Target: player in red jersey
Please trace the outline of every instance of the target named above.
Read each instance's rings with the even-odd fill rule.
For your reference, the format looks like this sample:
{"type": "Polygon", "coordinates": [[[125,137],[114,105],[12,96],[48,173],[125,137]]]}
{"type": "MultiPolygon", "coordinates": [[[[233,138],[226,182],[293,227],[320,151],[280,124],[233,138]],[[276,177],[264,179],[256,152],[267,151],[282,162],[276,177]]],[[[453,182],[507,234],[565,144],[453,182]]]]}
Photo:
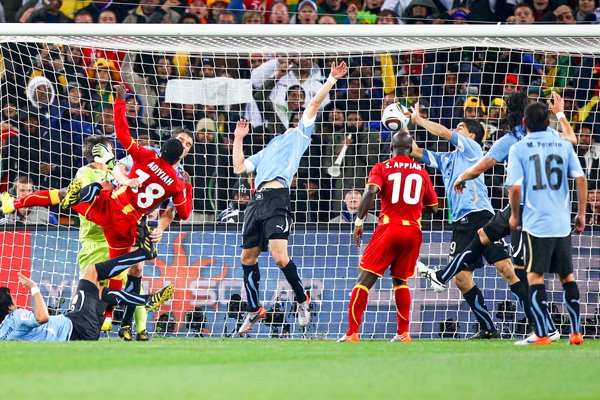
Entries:
{"type": "Polygon", "coordinates": [[[363,222],[376,195],[381,192],[381,209],[378,225],[360,261],[360,270],[357,282],[353,289],[348,309],[348,329],[345,335],[337,341],[360,342],[358,333],[362,320],[362,315],[366,307],[370,288],[389,267],[394,286],[394,294],[397,313],[398,329],[392,341],[410,342],[409,327],[410,293],[406,281],[415,275],[415,267],[419,254],[422,239],[421,226],[422,211],[424,206],[431,212],[437,212],[438,199],[429,176],[424,167],[409,157],[413,140],[408,132],[397,132],[392,139],[392,158],[373,167],[369,175],[367,186],[362,197],[355,225],[354,238],[358,247],[361,243],[363,232],[363,222]]]}
{"type": "MultiPolygon", "coordinates": [[[[143,216],[157,207],[166,199],[172,198],[180,219],[188,219],[192,209],[192,188],[189,176],[182,171],[183,180],[179,178],[173,166],[179,162],[184,152],[182,143],[176,138],[168,139],[161,148],[160,156],[154,151],[139,145],[132,139],[126,117],[126,107],[125,103],[126,91],[123,86],[117,86],[117,96],[114,107],[116,137],[135,161],[128,175],[132,180],[131,186],[123,185],[113,190],[102,190],[98,184],[92,184],[81,188],[81,184],[77,179],[72,182],[60,206],[64,209],[71,207],[87,219],[102,227],[108,243],[111,258],[127,253],[134,244],[139,235],[145,232],[145,225],[140,230],[138,226],[143,216]]],[[[123,264],[137,258],[133,264],[141,260],[143,255],[147,260],[155,257],[155,252],[150,240],[146,240],[145,234],[140,239],[140,252],[133,252],[115,262],[123,264]]]]}

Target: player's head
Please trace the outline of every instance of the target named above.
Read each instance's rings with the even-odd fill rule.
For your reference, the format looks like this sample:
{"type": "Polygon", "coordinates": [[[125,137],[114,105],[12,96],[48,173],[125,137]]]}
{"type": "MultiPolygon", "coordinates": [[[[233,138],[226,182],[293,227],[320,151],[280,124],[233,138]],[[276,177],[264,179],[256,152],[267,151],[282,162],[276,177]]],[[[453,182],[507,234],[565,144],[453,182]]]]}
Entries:
{"type": "Polygon", "coordinates": [[[508,131],[512,131],[516,127],[522,125],[523,115],[525,109],[529,103],[528,100],[527,93],[523,91],[519,91],[512,93],[507,97],[506,102],[507,115],[501,120],[499,124],[499,128],[508,131]]]}
{"type": "Polygon", "coordinates": [[[541,103],[537,102],[528,105],[525,110],[524,119],[525,117],[525,124],[527,128],[528,132],[545,131],[549,124],[549,118],[548,105],[541,103]]]}
{"type": "Polygon", "coordinates": [[[399,131],[394,134],[392,138],[392,154],[395,156],[400,155],[404,155],[408,156],[411,152],[413,139],[411,135],[406,131],[399,131]]]}
{"type": "Polygon", "coordinates": [[[173,131],[172,138],[175,138],[181,142],[184,149],[182,154],[181,159],[185,158],[193,146],[194,144],[194,134],[187,129],[183,128],[178,128],[173,131]]]}
{"type": "Polygon", "coordinates": [[[2,322],[7,315],[12,312],[15,307],[14,300],[12,296],[8,287],[0,287],[0,322],[2,322]]]}
{"type": "Polygon", "coordinates": [[[470,138],[474,140],[481,145],[485,136],[485,131],[483,127],[479,121],[475,119],[463,118],[461,122],[457,126],[456,131],[463,136],[470,138]]]}
{"type": "Polygon", "coordinates": [[[97,144],[103,144],[112,151],[112,145],[109,139],[103,136],[98,136],[94,135],[89,137],[84,140],[83,145],[83,152],[84,156],[89,163],[94,162],[94,156],[92,152],[93,147],[97,144]]]}
{"type": "Polygon", "coordinates": [[[161,148],[161,155],[160,157],[172,165],[176,165],[182,157],[184,153],[184,147],[180,140],[175,138],[171,138],[164,142],[161,148]]]}

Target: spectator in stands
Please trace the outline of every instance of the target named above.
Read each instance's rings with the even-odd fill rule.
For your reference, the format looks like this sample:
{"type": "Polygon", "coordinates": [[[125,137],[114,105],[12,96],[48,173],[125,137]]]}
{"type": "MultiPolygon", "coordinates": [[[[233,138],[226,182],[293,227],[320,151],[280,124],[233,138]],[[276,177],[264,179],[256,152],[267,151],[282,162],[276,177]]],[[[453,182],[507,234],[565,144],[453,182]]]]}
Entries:
{"type": "Polygon", "coordinates": [[[507,18],[507,23],[524,24],[531,24],[535,23],[534,11],[532,7],[525,3],[520,3],[514,7],[514,16],[507,18]]]}
{"type": "Polygon", "coordinates": [[[21,175],[31,176],[35,181],[36,184],[46,188],[50,187],[50,142],[49,130],[43,130],[40,124],[40,115],[35,112],[22,112],[19,127],[19,134],[9,137],[8,154],[8,170],[14,172],[10,179],[14,181],[14,173],[21,175]]]}
{"type": "MultiPolygon", "coordinates": [[[[344,192],[344,204],[341,211],[339,215],[330,220],[329,222],[334,223],[353,223],[357,216],[361,198],[362,198],[362,194],[359,190],[355,189],[351,189],[344,192]]],[[[371,213],[367,213],[365,219],[365,223],[377,223],[378,219],[375,215],[371,213]]]]}
{"type": "Polygon", "coordinates": [[[439,16],[439,11],[433,0],[412,0],[406,8],[403,13],[402,17],[405,23],[410,24],[430,24],[433,20],[439,16]]]}
{"type": "Polygon", "coordinates": [[[519,77],[514,74],[507,74],[502,82],[502,98],[507,99],[510,94],[514,93],[520,90],[520,86],[519,77]]]}
{"type": "Polygon", "coordinates": [[[96,21],[91,14],[87,11],[83,9],[77,11],[74,15],[73,22],[76,23],[96,23],[96,21]]]}
{"type": "MultiPolygon", "coordinates": [[[[348,13],[347,11],[348,7],[346,3],[341,0],[325,0],[321,2],[320,7],[319,14],[326,14],[333,15],[336,20],[337,24],[346,24],[348,21],[348,13]]],[[[310,1],[306,0],[304,1],[310,1]]]]}
{"type": "MultiPolygon", "coordinates": [[[[316,24],[318,16],[317,6],[315,2],[311,0],[304,0],[299,3],[296,16],[295,17],[297,24],[316,24]]],[[[334,1],[340,1],[336,0],[334,1]]]]}
{"type": "Polygon", "coordinates": [[[587,16],[593,14],[595,9],[598,2],[595,0],[579,0],[578,3],[576,16],[576,20],[579,24],[585,22],[587,16]]]}
{"type": "Polygon", "coordinates": [[[235,14],[231,11],[229,10],[225,10],[221,12],[220,12],[217,18],[216,23],[219,24],[236,24],[237,22],[235,14]]]}
{"type": "Polygon", "coordinates": [[[167,0],[160,6],[161,0],[139,0],[139,6],[136,8],[131,10],[123,21],[123,23],[147,23],[156,24],[160,23],[173,24],[179,21],[180,16],[177,12],[173,10],[173,7],[177,7],[181,4],[179,0],[167,0]]]}
{"type": "Polygon", "coordinates": [[[207,5],[209,12],[209,17],[208,19],[209,23],[217,23],[220,14],[226,10],[231,0],[207,0],[207,5]]]}
{"type": "Polygon", "coordinates": [[[393,11],[388,9],[383,9],[378,13],[377,18],[377,24],[401,24],[401,21],[397,14],[393,11]]]}
{"type": "Polygon", "coordinates": [[[558,24],[575,24],[577,23],[575,11],[570,7],[566,5],[563,5],[554,10],[552,15],[556,18],[558,24]]]}
{"type": "Polygon", "coordinates": [[[332,15],[328,14],[325,14],[320,16],[317,23],[320,24],[337,24],[336,20],[335,19],[332,15]]]}
{"type": "MultiPolygon", "coordinates": [[[[56,216],[50,212],[48,208],[44,207],[29,207],[25,208],[22,208],[13,213],[4,215],[0,220],[0,224],[9,224],[38,225],[58,224],[58,220],[56,216]]],[[[27,176],[18,176],[9,190],[9,193],[17,198],[21,198],[32,194],[36,189],[33,180],[27,176]]]]}
{"type": "Polygon", "coordinates": [[[541,102],[545,102],[546,100],[543,94],[543,90],[542,89],[540,85],[539,87],[540,82],[538,81],[533,81],[529,87],[528,86],[527,91],[528,99],[529,103],[533,103],[541,101],[541,102]]]}
{"type": "MultiPolygon", "coordinates": [[[[588,180],[588,219],[586,223],[589,225],[600,225],[600,182],[597,180],[588,180]]],[[[597,229],[597,227],[593,227],[592,229],[597,229]]]]}
{"type": "MultiPolygon", "coordinates": [[[[117,23],[123,20],[127,15],[127,11],[128,9],[136,6],[133,4],[125,6],[122,1],[114,0],[93,0],[86,6],[80,9],[86,11],[92,15],[93,19],[101,23],[117,23]]],[[[76,2],[79,3],[87,3],[85,2],[76,2]]],[[[132,1],[128,2],[132,4],[132,1]]]]}
{"type": "Polygon", "coordinates": [[[263,14],[259,11],[255,10],[249,10],[245,12],[244,12],[242,20],[243,25],[244,24],[262,24],[264,20],[263,14]]]}
{"type": "Polygon", "coordinates": [[[244,212],[249,201],[250,201],[251,187],[247,179],[241,178],[236,184],[231,191],[231,196],[227,208],[220,213],[218,220],[224,223],[243,223],[244,212]]]}
{"type": "Polygon", "coordinates": [[[524,3],[530,5],[533,9],[535,21],[542,21],[542,22],[552,14],[554,10],[555,10],[563,4],[563,0],[525,0],[524,3]]]}
{"type": "Polygon", "coordinates": [[[57,94],[65,94],[67,85],[68,78],[65,71],[65,67],[63,51],[63,47],[54,45],[43,45],[38,57],[35,58],[33,62],[34,64],[31,73],[31,78],[42,76],[49,80],[52,84],[54,90],[58,92],[57,94]]]}
{"type": "Polygon", "coordinates": [[[591,124],[582,123],[579,127],[577,136],[578,138],[578,143],[576,148],[580,163],[588,181],[593,180],[598,180],[600,171],[600,144],[595,143],[595,142],[592,130],[593,128],[591,124]]]}
{"type": "Polygon", "coordinates": [[[114,62],[101,58],[95,61],[92,67],[88,70],[89,84],[91,91],[92,110],[97,111],[102,108],[102,104],[106,102],[113,103],[114,86],[120,82],[120,74],[116,67],[114,62]]]}
{"type": "Polygon", "coordinates": [[[202,23],[199,18],[195,15],[190,13],[186,13],[182,15],[179,21],[179,24],[200,24],[202,23]]]}
{"type": "Polygon", "coordinates": [[[287,24],[290,22],[290,18],[289,9],[287,4],[285,0],[276,0],[271,4],[268,15],[270,24],[287,24]]]}
{"type": "Polygon", "coordinates": [[[457,65],[449,64],[446,71],[441,76],[444,80],[443,85],[435,85],[431,100],[430,115],[431,118],[450,129],[458,124],[458,120],[461,114],[460,105],[464,100],[458,91],[458,83],[459,79],[458,69],[457,65]]]}
{"type": "Polygon", "coordinates": [[[492,144],[502,136],[504,132],[498,129],[500,120],[506,116],[506,102],[500,98],[493,98],[489,104],[487,118],[485,123],[486,131],[486,139],[484,142],[482,147],[485,154],[492,144]]]}
{"type": "Polygon", "coordinates": [[[26,3],[17,13],[17,18],[19,18],[19,22],[40,23],[68,23],[73,21],[59,10],[62,4],[62,0],[46,0],[42,2],[42,8],[36,11],[35,2],[32,5],[31,2],[26,3]]]}
{"type": "MultiPolygon", "coordinates": [[[[209,11],[205,0],[188,0],[187,5],[185,12],[194,15],[200,23],[204,24],[208,23],[209,15],[209,11]]],[[[185,13],[182,17],[184,20],[185,13]]]]}
{"type": "Polygon", "coordinates": [[[473,96],[467,97],[463,105],[463,114],[464,118],[475,119],[481,122],[485,118],[486,112],[486,108],[484,102],[478,97],[473,96]]]}

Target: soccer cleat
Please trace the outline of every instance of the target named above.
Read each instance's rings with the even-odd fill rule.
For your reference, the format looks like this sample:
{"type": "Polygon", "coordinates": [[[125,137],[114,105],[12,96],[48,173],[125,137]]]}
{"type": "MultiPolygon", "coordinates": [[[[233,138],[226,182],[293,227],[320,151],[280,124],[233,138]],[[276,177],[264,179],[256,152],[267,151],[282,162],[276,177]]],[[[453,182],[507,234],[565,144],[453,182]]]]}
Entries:
{"type": "Polygon", "coordinates": [[[496,330],[492,330],[482,329],[474,335],[469,338],[469,339],[476,340],[499,339],[500,337],[500,333],[496,330]]]}
{"type": "Polygon", "coordinates": [[[430,268],[421,262],[417,260],[416,269],[418,274],[422,277],[426,279],[430,282],[431,286],[435,292],[440,292],[445,290],[446,286],[438,280],[436,275],[436,271],[430,268]]]}
{"type": "Polygon", "coordinates": [[[138,227],[138,236],[136,245],[145,252],[147,253],[147,259],[153,259],[157,257],[157,251],[155,246],[150,237],[151,229],[145,224],[139,224],[138,227]]]}
{"type": "Polygon", "coordinates": [[[146,302],[145,307],[147,311],[153,311],[159,308],[161,305],[172,297],[175,289],[173,284],[169,284],[163,288],[159,291],[153,294],[146,302]]]}
{"type": "Polygon", "coordinates": [[[127,326],[123,326],[119,329],[118,334],[120,338],[124,339],[124,341],[132,341],[133,339],[132,327],[129,325],[125,325],[127,326]]]}
{"type": "Polygon", "coordinates": [[[548,336],[540,338],[534,333],[533,333],[526,338],[519,341],[517,341],[513,344],[520,346],[525,345],[533,345],[542,346],[551,345],[552,341],[548,336]]]}
{"type": "Polygon", "coordinates": [[[2,213],[5,214],[9,214],[14,212],[15,211],[14,202],[14,197],[9,194],[8,192],[3,192],[0,198],[2,205],[2,213]]]}
{"type": "Polygon", "coordinates": [[[299,326],[303,327],[308,326],[310,323],[311,312],[310,309],[310,297],[307,293],[305,302],[301,303],[298,303],[297,309],[299,326]]]}
{"type": "Polygon", "coordinates": [[[552,342],[555,342],[559,340],[560,338],[560,333],[557,329],[552,332],[549,333],[548,336],[552,342]]]}
{"type": "Polygon", "coordinates": [[[391,342],[402,342],[409,343],[413,340],[412,339],[409,333],[409,332],[405,332],[401,334],[396,334],[391,340],[391,342]]]}
{"type": "Polygon", "coordinates": [[[260,307],[257,311],[253,312],[247,312],[243,322],[238,331],[239,334],[247,334],[252,328],[255,323],[262,319],[266,317],[266,311],[264,307],[260,307]]]}
{"type": "Polygon", "coordinates": [[[80,178],[76,178],[68,185],[67,192],[65,196],[61,201],[60,206],[62,210],[66,210],[75,205],[79,201],[82,187],[82,181],[80,178]]]}
{"type": "Polygon", "coordinates": [[[112,329],[112,320],[113,319],[106,317],[101,327],[101,331],[106,332],[110,332],[112,329]]]}
{"type": "Polygon", "coordinates": [[[584,341],[583,336],[581,333],[571,333],[569,339],[570,346],[571,345],[582,345],[584,341]]]}
{"type": "Polygon", "coordinates": [[[148,332],[147,329],[145,329],[140,332],[137,333],[136,337],[136,341],[150,341],[150,337],[148,332]]]}
{"type": "Polygon", "coordinates": [[[360,338],[358,333],[354,333],[350,335],[345,335],[336,341],[339,342],[360,342],[360,338]]]}

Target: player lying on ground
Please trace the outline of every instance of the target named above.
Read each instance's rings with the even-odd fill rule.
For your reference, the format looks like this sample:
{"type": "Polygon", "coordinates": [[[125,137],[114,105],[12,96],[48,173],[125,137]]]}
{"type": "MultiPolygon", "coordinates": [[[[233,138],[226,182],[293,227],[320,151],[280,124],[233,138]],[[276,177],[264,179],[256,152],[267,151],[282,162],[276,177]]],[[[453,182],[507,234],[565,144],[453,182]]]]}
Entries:
{"type": "Polygon", "coordinates": [[[360,260],[360,270],[357,282],[353,289],[348,307],[348,331],[338,342],[360,342],[359,331],[363,314],[367,304],[369,291],[376,281],[389,267],[394,286],[394,295],[398,325],[397,333],[391,341],[409,342],[412,340],[409,333],[409,317],[411,301],[407,280],[414,276],[416,264],[422,240],[421,221],[423,207],[432,212],[437,212],[438,199],[429,176],[424,168],[410,157],[413,139],[408,132],[396,132],[392,139],[392,158],[384,162],[376,164],[370,172],[368,182],[361,201],[355,224],[354,238],[357,246],[361,245],[364,219],[377,194],[381,193],[381,209],[378,225],[360,260]]]}
{"type": "MultiPolygon", "coordinates": [[[[419,102],[413,106],[411,118],[413,123],[424,128],[430,133],[448,141],[456,148],[452,152],[436,152],[419,148],[414,142],[411,156],[416,160],[441,171],[453,221],[452,226],[453,233],[449,256],[451,260],[466,247],[477,233],[494,215],[483,175],[469,182],[461,195],[453,191],[454,184],[459,175],[483,157],[481,145],[485,134],[484,129],[478,120],[464,118],[453,131],[441,125],[423,118],[419,115],[419,102]]],[[[473,280],[473,270],[485,266],[480,258],[455,275],[455,282],[479,322],[480,330],[470,339],[488,339],[500,337],[489,311],[485,303],[483,294],[473,280]]],[[[514,267],[502,241],[498,241],[485,248],[483,255],[487,262],[495,266],[498,272],[508,284],[531,322],[527,284],[519,280],[514,271],[514,267]]],[[[417,268],[417,273],[426,272],[427,268],[423,269],[420,264],[417,268]]],[[[439,286],[432,281],[432,285],[439,286]]]]}
{"type": "Polygon", "coordinates": [[[233,147],[233,159],[234,173],[238,175],[243,174],[255,173],[255,184],[257,188],[245,211],[244,218],[241,261],[244,274],[244,283],[248,301],[248,311],[243,323],[239,330],[240,335],[247,333],[255,323],[266,316],[266,310],[261,306],[258,298],[260,277],[258,262],[258,256],[269,247],[273,258],[293,290],[297,302],[298,322],[301,327],[306,327],[310,322],[309,298],[305,292],[295,264],[288,254],[288,239],[292,222],[290,196],[291,182],[299,167],[300,160],[310,143],[319,107],[337,80],[346,74],[348,68],[344,62],[338,65],[334,62],[331,67],[331,74],[309,103],[297,128],[292,128],[271,140],[263,150],[246,159],[243,152],[243,140],[249,131],[248,121],[242,120],[237,123],[233,147]]]}
{"type": "MultiPolygon", "coordinates": [[[[509,225],[510,207],[506,206],[505,208],[497,212],[491,220],[482,228],[478,230],[477,234],[465,249],[454,257],[446,267],[438,271],[426,270],[421,273],[423,277],[444,286],[451,278],[481,257],[486,247],[502,239],[510,234],[513,261],[515,266],[515,273],[521,282],[527,282],[527,274],[524,267],[522,238],[520,231],[511,230],[509,225]]],[[[492,145],[489,151],[485,156],[456,179],[454,190],[461,194],[467,181],[474,179],[492,167],[507,160],[510,148],[524,138],[527,130],[523,124],[523,113],[528,104],[527,95],[523,92],[517,92],[510,95],[507,101],[509,112],[507,116],[509,131],[492,145]]],[[[576,138],[572,128],[564,115],[564,102],[558,94],[553,93],[553,99],[548,101],[551,110],[557,117],[563,130],[562,134],[548,127],[549,132],[572,143],[576,143],[576,138]]],[[[560,334],[549,317],[546,321],[550,338],[554,341],[560,339],[560,334]]]]}
{"type": "Polygon", "coordinates": [[[570,344],[579,345],[583,343],[580,322],[579,291],[573,273],[570,213],[571,206],[568,177],[575,178],[578,203],[578,213],[575,218],[574,233],[580,233],[584,230],[587,199],[587,182],[579,161],[572,144],[548,131],[549,117],[547,106],[539,102],[528,105],[525,111],[525,121],[528,133],[524,139],[510,149],[508,161],[506,184],[509,188],[511,214],[509,223],[512,229],[522,229],[526,248],[525,259],[528,275],[531,312],[536,320],[534,339],[516,342],[518,344],[551,345],[547,325],[542,322],[549,317],[544,280],[544,273],[554,273],[558,275],[563,287],[563,297],[570,321],[570,344]]]}
{"type": "Polygon", "coordinates": [[[121,273],[123,269],[114,267],[109,264],[100,263],[86,268],[77,286],[77,291],[72,300],[72,307],[65,315],[49,316],[47,307],[36,283],[19,273],[19,280],[30,292],[34,301],[33,311],[17,308],[9,289],[5,287],[0,288],[0,340],[55,341],[80,340],[98,340],[102,323],[104,319],[104,311],[107,306],[126,305],[144,305],[147,310],[155,310],[172,296],[174,292],[174,285],[168,285],[158,292],[150,295],[133,295],[126,292],[99,286],[98,282],[121,273]]]}

